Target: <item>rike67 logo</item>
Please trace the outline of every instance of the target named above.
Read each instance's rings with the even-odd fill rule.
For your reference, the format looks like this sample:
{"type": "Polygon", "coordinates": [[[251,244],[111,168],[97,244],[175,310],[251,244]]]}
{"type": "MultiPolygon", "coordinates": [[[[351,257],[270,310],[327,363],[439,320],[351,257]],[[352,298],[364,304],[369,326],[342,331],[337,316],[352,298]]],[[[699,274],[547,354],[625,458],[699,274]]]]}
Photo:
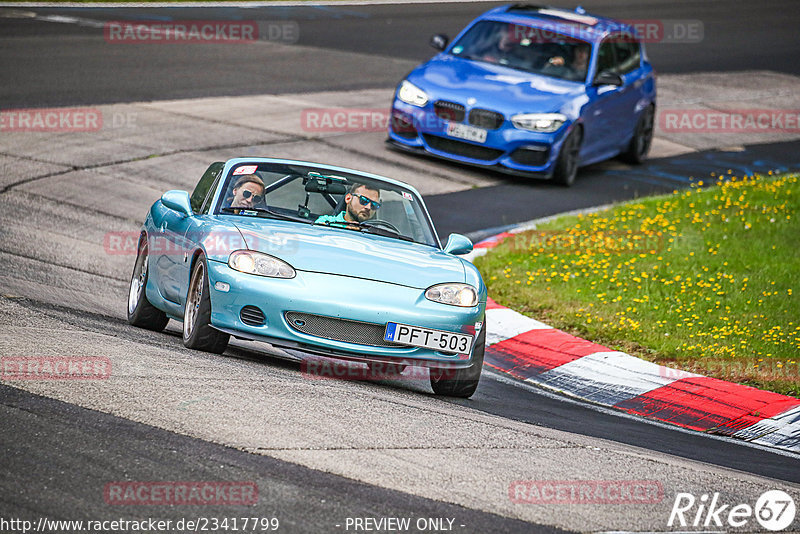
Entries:
{"type": "Polygon", "coordinates": [[[778,490],[770,490],[762,494],[757,500],[754,507],[747,503],[735,504],[721,502],[719,492],[712,495],[704,494],[697,498],[689,493],[677,493],[668,522],[668,527],[722,527],[741,528],[749,525],[753,517],[759,523],[762,528],[771,531],[778,531],[785,530],[793,524],[796,513],[796,506],[792,497],[784,491],[778,490]]]}

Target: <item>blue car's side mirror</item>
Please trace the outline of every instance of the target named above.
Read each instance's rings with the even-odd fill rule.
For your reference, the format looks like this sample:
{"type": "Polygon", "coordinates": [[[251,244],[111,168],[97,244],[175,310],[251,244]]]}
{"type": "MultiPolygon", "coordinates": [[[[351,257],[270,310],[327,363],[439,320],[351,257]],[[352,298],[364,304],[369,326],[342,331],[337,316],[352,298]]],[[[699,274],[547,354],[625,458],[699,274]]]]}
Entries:
{"type": "Polygon", "coordinates": [[[161,198],[161,201],[164,206],[170,209],[178,212],[186,216],[190,216],[193,214],[190,202],[190,197],[188,192],[180,190],[171,190],[164,193],[161,198]]]}
{"type": "Polygon", "coordinates": [[[456,255],[460,255],[467,254],[473,250],[473,244],[469,238],[460,234],[453,233],[450,234],[446,245],[444,249],[445,252],[456,255]]]}

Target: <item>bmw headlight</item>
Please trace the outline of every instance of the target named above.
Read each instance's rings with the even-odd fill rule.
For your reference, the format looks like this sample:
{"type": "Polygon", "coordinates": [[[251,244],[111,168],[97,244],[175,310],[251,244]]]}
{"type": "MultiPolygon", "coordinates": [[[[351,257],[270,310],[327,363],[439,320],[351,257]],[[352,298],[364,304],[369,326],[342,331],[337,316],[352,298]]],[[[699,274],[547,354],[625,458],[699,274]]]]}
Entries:
{"type": "Polygon", "coordinates": [[[516,115],[511,118],[513,125],[518,128],[539,132],[544,132],[548,133],[557,131],[568,119],[565,115],[558,113],[530,113],[516,115]]]}
{"type": "Polygon", "coordinates": [[[297,272],[287,263],[279,259],[269,255],[257,252],[246,250],[233,251],[229,258],[228,264],[232,269],[249,274],[278,278],[294,278],[297,272]]]}
{"type": "Polygon", "coordinates": [[[478,304],[478,294],[476,289],[471,285],[460,283],[446,283],[432,286],[426,290],[425,297],[432,301],[450,305],[465,307],[472,307],[478,304]]]}
{"type": "Polygon", "coordinates": [[[428,95],[422,90],[409,82],[404,80],[401,84],[396,96],[402,101],[418,107],[422,107],[426,105],[428,101],[428,95]]]}

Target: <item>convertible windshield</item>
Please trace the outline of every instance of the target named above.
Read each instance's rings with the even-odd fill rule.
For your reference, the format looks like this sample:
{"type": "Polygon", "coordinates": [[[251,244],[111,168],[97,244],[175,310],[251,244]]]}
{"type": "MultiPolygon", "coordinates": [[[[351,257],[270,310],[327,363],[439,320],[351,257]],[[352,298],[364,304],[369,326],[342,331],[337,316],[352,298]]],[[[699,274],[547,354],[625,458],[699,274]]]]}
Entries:
{"type": "Polygon", "coordinates": [[[269,163],[242,163],[232,168],[223,185],[223,195],[216,211],[220,214],[284,219],[346,230],[359,231],[434,246],[439,246],[426,211],[416,193],[404,187],[354,173],[342,172],[302,165],[269,163]]]}
{"type": "Polygon", "coordinates": [[[497,21],[480,21],[469,29],[451,48],[450,53],[455,56],[476,61],[498,64],[515,69],[571,81],[582,81],[586,79],[591,49],[591,45],[584,41],[549,30],[497,21]]]}

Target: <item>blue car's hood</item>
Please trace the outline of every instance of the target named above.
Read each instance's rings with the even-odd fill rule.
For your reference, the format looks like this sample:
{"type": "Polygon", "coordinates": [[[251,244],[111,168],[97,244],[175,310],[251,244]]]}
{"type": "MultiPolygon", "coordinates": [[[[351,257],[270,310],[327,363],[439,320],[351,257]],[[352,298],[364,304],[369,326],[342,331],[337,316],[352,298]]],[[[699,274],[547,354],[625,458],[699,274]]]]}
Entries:
{"type": "Polygon", "coordinates": [[[413,71],[406,79],[428,93],[433,100],[444,99],[457,99],[461,104],[471,97],[477,99],[473,107],[483,107],[501,112],[509,116],[516,113],[535,112],[561,112],[565,104],[585,94],[585,88],[583,84],[525,72],[498,65],[463,59],[448,55],[440,54],[413,71]]]}
{"type": "Polygon", "coordinates": [[[278,257],[293,266],[296,270],[326,273],[376,280],[423,289],[442,282],[465,282],[465,271],[461,260],[433,247],[351,230],[273,220],[267,221],[262,220],[237,220],[236,224],[250,248],[278,257]]]}

